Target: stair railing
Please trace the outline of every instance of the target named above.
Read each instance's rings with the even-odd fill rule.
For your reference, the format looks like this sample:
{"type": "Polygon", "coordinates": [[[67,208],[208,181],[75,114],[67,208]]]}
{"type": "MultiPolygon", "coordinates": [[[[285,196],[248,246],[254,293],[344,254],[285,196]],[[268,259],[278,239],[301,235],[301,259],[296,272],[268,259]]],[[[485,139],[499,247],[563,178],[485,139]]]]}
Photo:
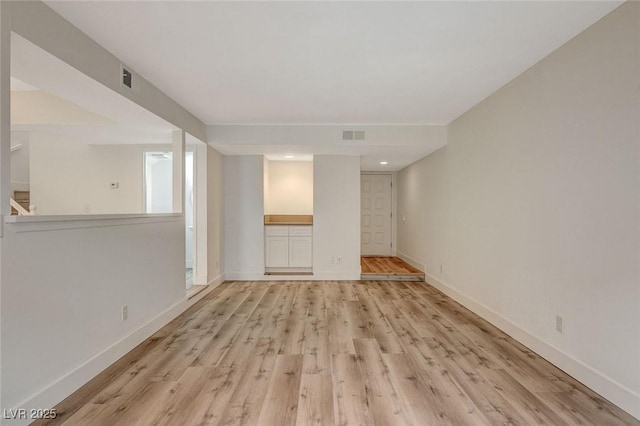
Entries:
{"type": "Polygon", "coordinates": [[[34,206],[33,210],[31,204],[30,206],[31,212],[26,210],[26,209],[11,197],[10,200],[10,204],[18,213],[18,215],[33,215],[35,210],[35,206],[34,206]]]}

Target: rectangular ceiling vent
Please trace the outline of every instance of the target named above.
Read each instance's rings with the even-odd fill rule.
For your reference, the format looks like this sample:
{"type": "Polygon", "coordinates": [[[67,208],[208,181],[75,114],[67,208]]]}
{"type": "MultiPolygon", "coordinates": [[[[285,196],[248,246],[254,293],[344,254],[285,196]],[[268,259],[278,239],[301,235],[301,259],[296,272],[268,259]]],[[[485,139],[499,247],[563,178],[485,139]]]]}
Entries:
{"type": "Polygon", "coordinates": [[[349,140],[365,140],[365,131],[357,130],[344,130],[343,133],[342,139],[346,141],[349,140]]]}

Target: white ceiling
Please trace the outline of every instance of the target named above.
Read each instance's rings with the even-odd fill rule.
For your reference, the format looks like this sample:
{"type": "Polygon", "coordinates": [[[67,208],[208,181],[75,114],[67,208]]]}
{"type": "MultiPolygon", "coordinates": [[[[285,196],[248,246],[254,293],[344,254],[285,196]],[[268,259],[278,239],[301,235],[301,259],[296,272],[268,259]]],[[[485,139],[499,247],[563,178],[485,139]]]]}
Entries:
{"type": "Polygon", "coordinates": [[[59,2],[47,1],[48,5],[206,123],[358,123],[362,124],[403,123],[447,124],[487,96],[618,6],[621,2],[586,1],[410,2],[313,2],[225,2],[199,1],[59,2]]]}
{"type": "Polygon", "coordinates": [[[329,141],[318,139],[304,145],[284,131],[282,140],[269,137],[243,140],[216,138],[217,126],[229,124],[308,125],[312,134],[314,124],[353,125],[447,124],[621,4],[621,1],[572,1],[368,2],[302,1],[298,2],[134,1],[121,2],[99,1],[45,1],[53,9],[211,127],[208,142],[227,155],[253,154],[280,155],[287,153],[361,155],[363,170],[397,170],[443,146],[442,140],[411,140],[404,144],[377,139],[375,144],[343,144],[336,138],[329,141]],[[379,166],[379,160],[391,161],[386,167],[379,166]]]}

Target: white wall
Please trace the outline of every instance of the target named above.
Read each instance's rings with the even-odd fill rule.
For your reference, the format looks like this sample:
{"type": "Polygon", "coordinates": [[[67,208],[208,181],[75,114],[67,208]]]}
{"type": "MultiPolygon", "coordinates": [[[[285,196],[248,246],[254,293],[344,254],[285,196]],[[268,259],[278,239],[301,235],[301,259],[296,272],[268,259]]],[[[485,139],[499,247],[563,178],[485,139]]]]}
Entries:
{"type": "MultiPolygon", "coordinates": [[[[313,262],[313,275],[310,279],[324,280],[329,279],[360,279],[360,162],[358,156],[315,156],[313,168],[314,195],[313,262]]],[[[264,182],[264,162],[262,156],[224,156],[224,203],[225,279],[274,280],[274,276],[264,276],[264,213],[263,204],[264,182]]],[[[273,167],[271,161],[267,167],[273,167]]]]}
{"type": "Polygon", "coordinates": [[[313,162],[309,161],[272,161],[266,160],[267,167],[265,170],[265,187],[264,204],[265,214],[300,215],[313,215],[313,162]]]}
{"type": "Polygon", "coordinates": [[[224,236],[225,278],[230,279],[254,279],[264,275],[264,245],[263,156],[225,156],[224,161],[224,236]]]}
{"type": "Polygon", "coordinates": [[[640,96],[640,3],[628,2],[453,122],[449,127],[448,146],[398,173],[399,252],[425,265],[431,282],[493,322],[636,417],[640,417],[640,190],[640,96]],[[555,332],[556,314],[564,318],[564,333],[555,332]]]}
{"type": "Polygon", "coordinates": [[[5,234],[2,240],[2,378],[2,406],[7,409],[16,407],[45,408],[58,401],[99,371],[138,343],[135,339],[124,349],[118,346],[119,341],[128,337],[185,298],[184,277],[184,230],[182,217],[169,217],[149,221],[144,218],[112,221],[58,222],[5,224],[5,234]],[[129,318],[125,323],[121,319],[122,305],[129,305],[129,318]],[[62,387],[49,394],[47,388],[64,378],[62,387]],[[103,366],[91,364],[104,353],[103,366]]]}
{"type": "Polygon", "coordinates": [[[11,91],[11,119],[12,125],[73,125],[102,126],[115,124],[114,122],[103,117],[46,92],[41,90],[33,90],[29,91],[11,91]]]}
{"type": "Polygon", "coordinates": [[[220,281],[223,274],[224,256],[223,258],[224,240],[224,157],[212,148],[207,146],[206,165],[207,163],[207,230],[208,237],[207,260],[208,264],[207,269],[208,277],[207,282],[211,283],[220,281]]]}
{"type": "Polygon", "coordinates": [[[139,213],[144,211],[143,183],[144,151],[160,148],[171,152],[171,146],[155,147],[140,145],[92,145],[84,141],[78,141],[50,133],[40,132],[30,132],[30,176],[31,202],[36,205],[38,215],[80,214],[139,213]],[[118,182],[118,188],[114,189],[110,187],[110,182],[118,182]]]}
{"type": "Polygon", "coordinates": [[[313,238],[313,267],[314,275],[318,275],[326,279],[360,279],[360,159],[356,156],[321,156],[314,156],[314,215],[313,238]]]}

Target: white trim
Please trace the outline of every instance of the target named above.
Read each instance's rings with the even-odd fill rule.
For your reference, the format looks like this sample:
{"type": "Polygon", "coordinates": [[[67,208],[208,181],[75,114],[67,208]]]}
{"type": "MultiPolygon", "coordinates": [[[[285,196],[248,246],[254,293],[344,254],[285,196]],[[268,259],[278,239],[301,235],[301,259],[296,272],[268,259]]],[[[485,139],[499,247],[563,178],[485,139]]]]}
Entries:
{"type": "Polygon", "coordinates": [[[212,282],[207,283],[207,275],[205,274],[198,274],[193,276],[193,284],[196,285],[210,285],[211,283],[212,282]]]}
{"type": "Polygon", "coordinates": [[[31,216],[5,216],[4,221],[13,232],[35,232],[56,230],[86,228],[131,225],[159,223],[180,221],[183,215],[170,213],[172,214],[122,214],[100,215],[91,215],[31,216]]]}
{"type": "Polygon", "coordinates": [[[221,284],[225,281],[225,277],[224,274],[222,274],[209,281],[208,285],[210,288],[202,292],[205,294],[209,293],[212,290],[221,284]]]}
{"type": "MultiPolygon", "coordinates": [[[[15,408],[36,409],[51,408],[66,398],[148,338],[181,314],[194,304],[201,299],[222,282],[222,277],[216,277],[207,288],[190,299],[186,297],[164,311],[157,316],[122,338],[108,348],[91,358],[81,365],[22,402],[15,408]]],[[[27,420],[23,421],[15,420],[11,425],[26,425],[33,420],[27,420]]]]}
{"type": "Polygon", "coordinates": [[[399,251],[397,251],[395,255],[412,266],[417,268],[422,271],[426,273],[426,266],[417,260],[399,251]]]}
{"type": "Polygon", "coordinates": [[[638,419],[640,419],[640,395],[597,370],[526,331],[483,304],[478,302],[459,292],[436,277],[426,274],[426,281],[433,286],[478,315],[556,366],[638,419]]]}
{"type": "Polygon", "coordinates": [[[17,211],[18,215],[21,216],[25,216],[30,214],[30,212],[28,211],[13,198],[11,196],[10,201],[10,206],[17,211]]]}
{"type": "Polygon", "coordinates": [[[312,275],[265,275],[264,272],[231,272],[225,273],[225,280],[230,281],[308,281],[343,280],[360,280],[360,271],[350,272],[320,272],[314,271],[312,275]]]}

